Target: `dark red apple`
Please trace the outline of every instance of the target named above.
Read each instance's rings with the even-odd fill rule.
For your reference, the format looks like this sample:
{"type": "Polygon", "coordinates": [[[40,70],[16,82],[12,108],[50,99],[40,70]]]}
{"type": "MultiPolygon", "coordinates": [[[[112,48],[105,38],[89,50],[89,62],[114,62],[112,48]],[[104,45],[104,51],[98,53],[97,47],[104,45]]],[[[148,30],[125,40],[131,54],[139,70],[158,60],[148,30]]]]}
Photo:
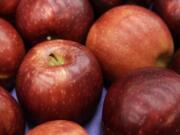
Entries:
{"type": "Polygon", "coordinates": [[[94,6],[96,13],[101,14],[109,9],[118,5],[122,4],[122,0],[90,0],[94,6]]]}
{"type": "Polygon", "coordinates": [[[180,135],[180,103],[179,105],[180,97],[180,76],[174,72],[166,69],[160,68],[147,68],[145,69],[140,69],[131,73],[121,81],[113,85],[109,90],[109,92],[105,100],[103,114],[103,120],[105,135],[180,135]]]}
{"type": "Polygon", "coordinates": [[[16,10],[17,7],[20,0],[0,0],[0,14],[3,15],[10,15],[15,14],[16,10]]]}
{"type": "Polygon", "coordinates": [[[123,5],[125,6],[120,6],[112,9],[108,11],[95,22],[91,28],[88,36],[86,44],[89,49],[93,52],[99,61],[105,74],[110,81],[113,81],[123,77],[130,72],[138,68],[149,67],[166,67],[168,64],[173,54],[174,46],[172,36],[164,22],[155,14],[151,11],[142,7],[133,5],[123,5]]]}
{"type": "Polygon", "coordinates": [[[24,131],[24,122],[21,111],[17,103],[14,98],[10,96],[8,92],[1,87],[0,88],[0,135],[23,135],[24,131]]]}
{"type": "Polygon", "coordinates": [[[60,120],[55,120],[57,121],[52,121],[44,123],[36,127],[29,131],[26,135],[88,135],[88,133],[79,125],[75,123],[70,121],[60,120]]]}
{"type": "Polygon", "coordinates": [[[175,55],[172,61],[172,69],[176,71],[176,72],[180,74],[180,47],[175,54],[175,55]]]}
{"type": "Polygon", "coordinates": [[[156,9],[164,20],[165,20],[168,25],[172,30],[174,32],[179,35],[180,35],[180,0],[155,0],[155,5],[156,9]]]}
{"type": "Polygon", "coordinates": [[[0,84],[4,86],[11,82],[12,78],[13,77],[15,76],[18,68],[24,56],[25,52],[25,50],[23,42],[21,38],[17,32],[13,27],[11,24],[6,21],[2,19],[0,19],[0,84]]]}
{"type": "Polygon", "coordinates": [[[38,41],[46,38],[49,39],[58,37],[59,38],[72,40],[80,42],[84,41],[86,37],[87,32],[93,20],[93,11],[91,6],[88,0],[34,0],[21,0],[17,9],[16,21],[17,25],[17,26],[22,34],[27,40],[32,41],[38,41]]]}
{"type": "Polygon", "coordinates": [[[20,101],[30,117],[38,122],[42,122],[51,120],[62,119],[70,120],[78,122],[83,122],[89,119],[95,109],[100,97],[102,90],[102,80],[101,71],[99,65],[96,60],[93,54],[85,47],[78,43],[70,41],[62,40],[53,40],[51,41],[47,41],[39,44],[29,51],[21,65],[17,77],[17,94],[20,101]]]}

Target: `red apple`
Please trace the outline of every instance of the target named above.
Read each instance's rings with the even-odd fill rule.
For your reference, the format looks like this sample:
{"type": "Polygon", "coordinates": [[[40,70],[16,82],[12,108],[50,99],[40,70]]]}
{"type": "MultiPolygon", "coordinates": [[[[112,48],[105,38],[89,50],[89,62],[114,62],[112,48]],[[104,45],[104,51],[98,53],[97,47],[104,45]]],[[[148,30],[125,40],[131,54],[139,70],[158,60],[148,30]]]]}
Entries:
{"type": "Polygon", "coordinates": [[[8,92],[1,87],[0,88],[0,135],[23,135],[24,131],[24,122],[21,111],[18,105],[13,97],[10,96],[8,92]]]}
{"type": "Polygon", "coordinates": [[[118,5],[122,3],[122,0],[90,0],[94,6],[95,7],[95,11],[99,14],[101,14],[109,9],[118,5]]]}
{"type": "Polygon", "coordinates": [[[16,10],[17,7],[20,0],[0,0],[0,14],[3,15],[10,15],[15,14],[16,10]]]}
{"type": "Polygon", "coordinates": [[[0,84],[4,86],[8,83],[10,83],[12,79],[12,77],[14,77],[21,62],[25,53],[25,50],[23,42],[21,38],[17,32],[13,27],[11,24],[6,21],[2,19],[0,19],[0,84]]]}
{"type": "Polygon", "coordinates": [[[138,6],[128,5],[123,5],[125,6],[120,6],[112,9],[107,12],[97,20],[91,28],[88,36],[86,44],[89,49],[95,54],[100,63],[105,74],[110,81],[114,81],[123,77],[130,72],[138,68],[149,67],[166,67],[173,53],[173,47],[174,49],[173,41],[172,37],[167,27],[163,21],[156,15],[152,12],[142,7],[138,6]]]}
{"type": "Polygon", "coordinates": [[[91,6],[88,0],[34,0],[21,0],[17,9],[16,21],[17,25],[17,26],[22,34],[27,40],[32,41],[38,41],[46,38],[49,39],[58,37],[59,38],[72,40],[80,42],[84,41],[86,37],[87,32],[93,20],[93,11],[91,6]]]}
{"type": "Polygon", "coordinates": [[[179,105],[180,97],[180,76],[177,74],[169,70],[161,68],[147,68],[145,69],[140,69],[131,73],[121,81],[117,83],[113,84],[113,85],[109,90],[109,92],[105,100],[103,114],[103,120],[105,135],[180,135],[180,103],[179,105]]]}
{"type": "Polygon", "coordinates": [[[172,61],[172,69],[176,71],[176,72],[180,74],[180,47],[175,54],[175,55],[172,61]]]}
{"type": "Polygon", "coordinates": [[[180,35],[180,0],[155,0],[155,6],[157,10],[162,17],[166,22],[172,30],[173,31],[177,34],[180,35]]]}
{"type": "Polygon", "coordinates": [[[102,89],[102,80],[101,71],[99,65],[96,60],[93,54],[85,47],[78,43],[70,41],[62,40],[53,40],[51,41],[46,41],[39,44],[29,51],[21,65],[17,77],[17,94],[20,101],[30,117],[36,122],[40,123],[46,121],[59,119],[63,119],[75,121],[80,123],[85,121],[89,119],[92,115],[95,109],[100,97],[102,89]]]}
{"type": "Polygon", "coordinates": [[[51,121],[40,125],[36,127],[29,131],[26,135],[88,135],[88,133],[79,125],[75,123],[70,121],[61,120],[57,120],[55,121],[51,121]]]}
{"type": "MultiPolygon", "coordinates": [[[[5,133],[4,127],[2,126],[0,126],[0,135],[4,135],[5,133]]],[[[0,121],[2,124],[1,120],[0,121]]]]}

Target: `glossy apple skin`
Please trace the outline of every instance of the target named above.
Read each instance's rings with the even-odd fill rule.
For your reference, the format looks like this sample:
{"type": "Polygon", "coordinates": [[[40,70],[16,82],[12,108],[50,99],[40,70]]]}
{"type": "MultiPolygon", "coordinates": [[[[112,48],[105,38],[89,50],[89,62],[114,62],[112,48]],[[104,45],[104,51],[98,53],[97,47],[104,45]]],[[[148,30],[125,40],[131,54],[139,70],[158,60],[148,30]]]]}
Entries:
{"type": "Polygon", "coordinates": [[[93,11],[91,6],[88,0],[50,0],[35,0],[37,1],[31,0],[21,0],[17,9],[16,20],[17,26],[24,37],[26,39],[30,41],[35,42],[40,41],[47,38],[49,35],[53,38],[57,38],[73,40],[74,41],[81,42],[85,41],[86,35],[93,20],[93,11]]]}
{"type": "Polygon", "coordinates": [[[101,14],[105,12],[106,11],[111,8],[119,5],[122,4],[122,0],[90,0],[94,6],[95,10],[96,13],[101,14]]]}
{"type": "Polygon", "coordinates": [[[125,6],[120,6],[112,9],[107,12],[96,21],[91,28],[88,36],[86,44],[89,49],[93,52],[99,61],[104,72],[106,76],[110,81],[114,81],[123,77],[130,72],[138,68],[149,67],[154,67],[156,66],[165,67],[168,63],[173,53],[174,47],[173,40],[171,35],[167,27],[163,21],[156,15],[152,12],[142,7],[133,5],[123,5],[125,6]]]}
{"type": "Polygon", "coordinates": [[[180,47],[176,52],[174,57],[172,61],[172,69],[178,73],[180,74],[180,47]]]}
{"type": "Polygon", "coordinates": [[[20,110],[19,106],[13,97],[11,97],[7,91],[1,87],[0,88],[0,123],[1,121],[0,128],[0,135],[23,135],[24,133],[24,122],[21,110],[20,110]]]}
{"type": "Polygon", "coordinates": [[[98,63],[93,54],[85,47],[78,43],[70,41],[62,40],[54,40],[50,41],[46,41],[39,44],[29,51],[21,65],[17,77],[17,94],[20,101],[30,117],[30,118],[34,119],[36,123],[40,123],[46,121],[58,119],[63,119],[70,120],[82,123],[89,119],[95,109],[100,97],[102,90],[102,77],[100,68],[98,63]],[[52,54],[53,54],[62,59],[64,59],[64,64],[60,65],[62,64],[52,66],[50,61],[52,54]]]}
{"type": "Polygon", "coordinates": [[[0,85],[1,85],[5,86],[6,84],[11,82],[12,78],[13,77],[15,76],[18,68],[25,54],[25,50],[23,42],[20,36],[10,23],[0,18],[0,55],[0,85]]]}
{"type": "Polygon", "coordinates": [[[161,17],[165,20],[168,25],[172,30],[174,32],[179,35],[180,35],[180,0],[155,0],[155,5],[156,9],[159,13],[161,17]]]}
{"type": "Polygon", "coordinates": [[[1,0],[0,3],[0,14],[3,15],[10,15],[15,14],[17,6],[18,6],[19,0],[1,0]]]}
{"type": "Polygon", "coordinates": [[[166,69],[160,68],[147,68],[145,69],[139,69],[133,72],[126,77],[121,81],[114,84],[112,86],[109,90],[109,92],[105,100],[103,112],[103,119],[105,135],[180,135],[180,103],[179,105],[180,97],[180,76],[174,72],[166,69]]]}
{"type": "Polygon", "coordinates": [[[60,120],[55,120],[57,121],[52,121],[44,123],[40,125],[29,131],[26,135],[88,135],[88,133],[79,125],[75,123],[70,121],[60,120]]]}

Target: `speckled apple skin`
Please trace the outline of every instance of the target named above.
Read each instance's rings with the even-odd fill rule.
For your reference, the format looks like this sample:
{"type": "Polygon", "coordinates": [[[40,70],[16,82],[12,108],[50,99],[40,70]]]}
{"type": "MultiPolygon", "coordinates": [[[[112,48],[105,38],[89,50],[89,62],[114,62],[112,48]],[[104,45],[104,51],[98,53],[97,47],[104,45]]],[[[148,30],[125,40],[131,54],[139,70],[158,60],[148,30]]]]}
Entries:
{"type": "Polygon", "coordinates": [[[57,121],[53,121],[42,124],[29,131],[26,135],[88,135],[88,133],[79,125],[75,123],[70,121],[60,120],[55,120],[57,121]]]}
{"type": "Polygon", "coordinates": [[[85,121],[89,119],[99,100],[102,90],[102,79],[101,70],[97,61],[92,53],[86,48],[80,44],[75,42],[63,40],[54,40],[52,41],[47,41],[39,44],[29,51],[21,65],[17,77],[17,94],[20,101],[23,106],[28,113],[30,117],[40,123],[45,121],[59,119],[65,119],[75,121],[80,123],[85,121]],[[49,55],[52,53],[64,58],[65,62],[63,65],[55,66],[49,66],[49,55]]]}
{"type": "Polygon", "coordinates": [[[89,29],[89,28],[93,21],[93,11],[91,6],[88,0],[35,0],[37,1],[31,0],[21,0],[19,5],[17,9],[16,20],[17,26],[24,37],[28,40],[33,42],[40,41],[44,39],[48,36],[52,36],[54,38],[58,38],[71,40],[79,42],[81,42],[85,41],[86,35],[89,29]]]}
{"type": "Polygon", "coordinates": [[[168,25],[172,30],[174,32],[179,35],[180,35],[180,0],[155,0],[154,3],[155,1],[155,6],[161,17],[165,20],[168,25]]]}
{"type": "Polygon", "coordinates": [[[20,110],[19,106],[13,97],[11,97],[7,91],[1,87],[0,88],[0,135],[23,135],[24,133],[24,121],[21,110],[20,110]]]}
{"type": "Polygon", "coordinates": [[[176,52],[172,61],[172,69],[178,73],[180,74],[180,47],[176,52]]]}
{"type": "Polygon", "coordinates": [[[138,68],[159,66],[157,61],[162,61],[160,66],[166,66],[174,52],[174,45],[172,37],[167,27],[163,21],[157,15],[150,11],[142,7],[133,5],[123,5],[125,6],[120,6],[112,9],[107,12],[98,19],[93,25],[88,33],[88,37],[86,43],[87,47],[94,53],[98,60],[106,76],[110,81],[114,81],[121,78],[125,76],[130,72],[138,68]],[[160,57],[164,57],[161,60],[160,57]]]}
{"type": "Polygon", "coordinates": [[[23,42],[20,36],[11,24],[4,20],[0,18],[0,84],[3,84],[4,87],[5,83],[8,83],[11,78],[14,77],[21,62],[25,54],[25,50],[23,42]]]}
{"type": "Polygon", "coordinates": [[[126,77],[121,81],[114,84],[109,90],[109,92],[105,100],[103,112],[103,119],[105,135],[180,135],[180,103],[179,105],[180,97],[180,76],[174,72],[166,69],[156,68],[147,68],[145,69],[139,69],[133,72],[126,77]]]}
{"type": "Polygon", "coordinates": [[[18,6],[20,0],[1,0],[0,3],[0,14],[3,15],[10,15],[14,14],[15,16],[17,6],[18,6]]]}

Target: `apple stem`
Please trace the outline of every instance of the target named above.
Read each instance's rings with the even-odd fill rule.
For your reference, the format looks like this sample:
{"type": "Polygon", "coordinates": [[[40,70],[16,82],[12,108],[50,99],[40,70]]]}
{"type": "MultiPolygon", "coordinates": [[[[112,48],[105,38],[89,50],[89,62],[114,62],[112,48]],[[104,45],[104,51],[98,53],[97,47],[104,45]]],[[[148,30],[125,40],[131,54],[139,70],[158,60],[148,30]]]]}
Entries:
{"type": "Polygon", "coordinates": [[[47,36],[46,39],[48,40],[52,40],[52,37],[51,36],[47,36]]]}
{"type": "Polygon", "coordinates": [[[63,57],[58,57],[54,54],[52,53],[48,56],[50,56],[50,59],[49,64],[52,66],[63,65],[64,64],[64,60],[63,57]]]}

